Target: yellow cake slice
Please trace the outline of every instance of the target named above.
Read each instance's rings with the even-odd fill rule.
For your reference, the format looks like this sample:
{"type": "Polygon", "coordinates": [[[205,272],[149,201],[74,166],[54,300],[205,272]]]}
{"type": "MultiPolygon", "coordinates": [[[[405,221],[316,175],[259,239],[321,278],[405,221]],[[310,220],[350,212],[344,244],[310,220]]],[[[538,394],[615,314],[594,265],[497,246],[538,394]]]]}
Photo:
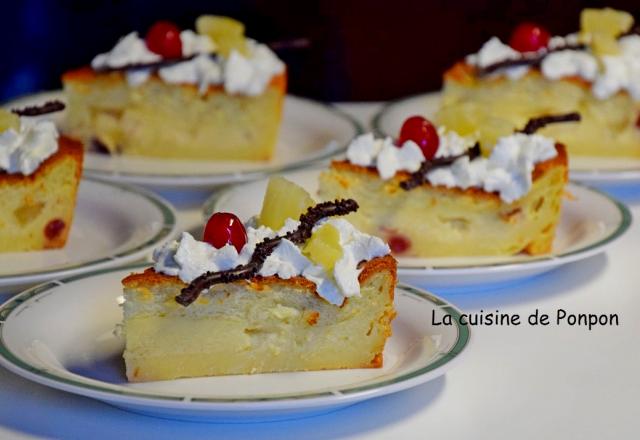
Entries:
{"type": "Polygon", "coordinates": [[[133,274],[124,279],[124,313],[123,328],[126,342],[123,356],[128,380],[134,382],[206,376],[352,368],[376,368],[382,366],[384,345],[391,334],[391,322],[395,315],[393,303],[396,280],[396,260],[389,255],[389,248],[379,239],[362,233],[344,220],[328,218],[357,210],[357,204],[348,199],[307,207],[308,193],[291,182],[276,179],[268,191],[258,225],[244,227],[232,213],[215,213],[206,225],[203,241],[195,240],[189,233],[154,253],[155,266],[142,273],[133,274]],[[299,222],[284,216],[297,212],[301,213],[299,222]],[[283,197],[280,191],[293,188],[290,198],[283,197]],[[263,221],[278,226],[269,227],[263,221]]]}
{"type": "Polygon", "coordinates": [[[579,112],[583,118],[579,124],[549,126],[539,132],[565,145],[571,155],[596,156],[640,157],[640,34],[624,34],[632,29],[633,19],[629,14],[609,9],[598,10],[584,9],[581,19],[581,33],[563,37],[554,37],[536,52],[520,53],[494,37],[486,43],[480,51],[457,63],[444,73],[444,85],[440,109],[437,114],[437,122],[463,135],[477,134],[483,146],[494,145],[498,137],[506,135],[521,127],[531,118],[549,114],[579,112]],[[503,68],[495,68],[502,62],[517,61],[532,60],[524,64],[503,64],[503,68]]]}
{"type": "MultiPolygon", "coordinates": [[[[568,176],[567,155],[564,147],[547,139],[542,139],[552,151],[546,153],[548,158],[531,165],[530,175],[509,175],[514,171],[496,166],[488,181],[503,178],[507,179],[500,191],[509,192],[530,178],[530,186],[508,196],[479,183],[456,184],[450,180],[458,173],[464,179],[472,179],[475,166],[487,166],[487,158],[468,160],[464,157],[422,175],[433,176],[432,181],[424,177],[416,187],[404,189],[403,184],[420,174],[418,163],[411,172],[401,169],[386,178],[381,175],[381,167],[394,156],[378,161],[378,168],[355,163],[349,160],[335,161],[319,177],[319,197],[326,200],[342,197],[351,198],[358,202],[360,209],[347,217],[358,229],[381,238],[388,243],[395,256],[440,257],[486,255],[512,255],[522,252],[534,255],[550,252],[560,216],[561,202],[568,176]]],[[[390,140],[374,140],[370,134],[367,143],[373,147],[384,142],[382,150],[391,153],[405,149],[392,144],[390,140]]],[[[525,148],[511,166],[519,169],[529,152],[525,148]]],[[[509,144],[505,143],[499,150],[509,156],[509,144]]],[[[354,145],[367,138],[355,139],[349,149],[348,158],[354,145]]],[[[526,140],[526,135],[517,135],[514,139],[526,140]]],[[[441,145],[446,137],[441,136],[441,145]]]]}
{"type": "MultiPolygon", "coordinates": [[[[21,127],[18,122],[0,133],[0,163],[6,161],[9,167],[3,170],[0,164],[0,199],[3,205],[0,211],[0,252],[12,252],[29,251],[59,248],[65,245],[73,220],[77,191],[82,171],[83,149],[79,142],[63,136],[59,137],[52,123],[23,121],[21,127]]],[[[10,115],[3,111],[0,117],[10,115]]]]}
{"type": "Polygon", "coordinates": [[[284,64],[265,46],[246,39],[242,33],[229,35],[228,25],[242,25],[230,19],[214,20],[212,28],[205,27],[197,34],[188,30],[181,32],[183,59],[167,58],[152,52],[143,39],[132,33],[122,38],[112,51],[95,57],[92,66],[66,72],[62,77],[68,108],[63,127],[66,133],[83,141],[87,146],[95,145],[112,153],[179,159],[265,161],[272,157],[278,136],[287,81],[284,64]]]}
{"type": "Polygon", "coordinates": [[[361,296],[347,299],[341,307],[329,303],[317,294],[313,283],[301,276],[285,280],[274,277],[260,278],[215,286],[188,307],[180,306],[174,299],[186,285],[177,278],[149,271],[129,276],[123,280],[125,299],[124,329],[126,336],[125,362],[128,379],[134,382],[203,376],[351,368],[372,368],[382,366],[384,345],[391,332],[390,323],[394,316],[393,298],[396,279],[395,260],[389,256],[365,262],[360,276],[361,296]]]}

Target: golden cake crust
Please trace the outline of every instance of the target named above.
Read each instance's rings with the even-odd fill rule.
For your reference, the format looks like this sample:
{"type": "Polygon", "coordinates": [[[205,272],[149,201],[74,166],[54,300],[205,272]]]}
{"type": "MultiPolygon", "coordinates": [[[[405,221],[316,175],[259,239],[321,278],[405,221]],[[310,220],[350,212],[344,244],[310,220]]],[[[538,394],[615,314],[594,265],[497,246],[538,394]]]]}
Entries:
{"type": "MultiPolygon", "coordinates": [[[[568,156],[564,145],[557,143],[555,146],[557,154],[555,157],[536,164],[533,171],[532,176],[533,181],[537,180],[549,170],[558,167],[565,167],[565,181],[568,176],[568,156]]],[[[451,188],[440,185],[433,185],[428,182],[424,182],[421,186],[453,195],[466,195],[478,199],[482,198],[494,200],[500,204],[500,197],[498,193],[494,192],[488,192],[480,188],[470,187],[465,189],[454,187],[451,188]]],[[[376,168],[357,165],[351,163],[346,160],[332,162],[330,167],[340,171],[348,171],[370,176],[379,176],[376,168]]],[[[390,181],[398,183],[407,179],[410,177],[410,173],[405,171],[399,171],[390,181]]],[[[348,186],[348,181],[343,184],[348,186]]]]}
{"type": "MultiPolygon", "coordinates": [[[[461,60],[443,73],[443,80],[468,85],[478,80],[475,67],[461,60]]],[[[572,83],[581,87],[585,90],[591,88],[591,83],[583,78],[578,76],[570,76],[558,79],[558,81],[564,81],[572,83]]],[[[489,81],[493,83],[511,81],[503,75],[495,75],[497,76],[482,78],[482,81],[489,81]]],[[[525,76],[542,76],[540,69],[531,65],[529,70],[525,76]]]]}
{"type": "Polygon", "coordinates": [[[30,184],[46,175],[56,164],[70,157],[79,164],[77,168],[75,178],[79,180],[82,170],[82,165],[84,153],[83,146],[81,143],[71,138],[61,135],[58,140],[58,151],[45,160],[31,175],[15,174],[10,174],[0,169],[0,185],[30,184]]]}
{"type": "MultiPolygon", "coordinates": [[[[62,76],[62,82],[73,82],[89,84],[98,79],[111,81],[114,83],[118,83],[126,81],[125,76],[123,71],[97,72],[88,66],[65,72],[62,76]]],[[[283,92],[286,90],[287,82],[287,74],[286,69],[282,73],[274,76],[267,87],[273,87],[283,92]]],[[[207,90],[203,95],[204,97],[217,92],[224,92],[224,88],[222,84],[219,85],[210,85],[207,90]]],[[[181,87],[198,91],[198,84],[178,84],[181,87]]],[[[162,82],[162,80],[155,72],[148,80],[162,82]]]]}
{"type": "MultiPolygon", "coordinates": [[[[123,287],[129,289],[134,289],[143,286],[148,288],[159,285],[175,285],[181,288],[188,286],[176,276],[172,276],[156,272],[153,268],[148,268],[144,272],[132,273],[122,280],[123,287]]],[[[270,276],[268,277],[255,277],[249,280],[255,290],[259,291],[266,286],[285,285],[291,287],[302,288],[317,295],[315,283],[303,277],[299,276],[288,279],[282,279],[276,276],[270,276]]],[[[375,258],[365,263],[359,276],[359,283],[364,283],[377,272],[388,271],[393,274],[394,280],[393,279],[394,286],[397,282],[396,261],[390,254],[385,256],[375,258]]],[[[393,291],[391,291],[390,299],[393,299],[393,291]]],[[[234,283],[242,283],[246,281],[241,280],[234,283]]]]}

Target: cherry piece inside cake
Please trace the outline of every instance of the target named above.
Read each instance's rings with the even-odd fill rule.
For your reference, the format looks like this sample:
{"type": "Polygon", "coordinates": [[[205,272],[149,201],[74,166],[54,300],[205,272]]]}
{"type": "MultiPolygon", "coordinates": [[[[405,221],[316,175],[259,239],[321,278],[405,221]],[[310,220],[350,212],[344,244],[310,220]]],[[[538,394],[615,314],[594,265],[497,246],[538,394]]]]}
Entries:
{"type": "Polygon", "coordinates": [[[186,232],[180,238],[155,252],[153,268],[124,278],[124,334],[126,341],[124,356],[128,380],[135,382],[204,376],[351,368],[374,368],[382,366],[384,345],[391,332],[391,322],[395,315],[393,302],[396,279],[396,262],[382,240],[359,231],[341,217],[358,209],[357,202],[345,199],[316,204],[303,189],[281,178],[275,178],[270,182],[261,214],[244,225],[232,213],[214,213],[206,226],[203,241],[199,241],[186,232]]]}

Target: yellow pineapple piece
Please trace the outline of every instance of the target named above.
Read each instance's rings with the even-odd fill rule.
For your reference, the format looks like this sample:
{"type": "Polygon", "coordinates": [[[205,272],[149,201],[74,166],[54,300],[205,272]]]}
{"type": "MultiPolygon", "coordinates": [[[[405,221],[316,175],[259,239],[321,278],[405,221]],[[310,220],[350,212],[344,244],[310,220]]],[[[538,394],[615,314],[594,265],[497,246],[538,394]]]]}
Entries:
{"type": "Polygon", "coordinates": [[[324,224],[313,233],[311,237],[304,246],[302,253],[306,256],[313,262],[322,266],[328,273],[332,273],[336,262],[342,257],[343,253],[340,243],[340,235],[338,230],[333,226],[329,224],[324,224]]]}
{"type": "Polygon", "coordinates": [[[292,218],[297,220],[309,207],[315,205],[315,202],[308,192],[301,187],[290,181],[280,176],[274,176],[269,180],[259,219],[260,224],[275,230],[279,229],[283,226],[287,218],[292,218]]]}
{"type": "Polygon", "coordinates": [[[601,33],[593,33],[591,36],[591,45],[594,53],[600,56],[605,55],[615,55],[620,53],[620,49],[618,43],[617,38],[612,36],[601,33]]]}
{"type": "Polygon", "coordinates": [[[0,132],[7,130],[12,128],[17,131],[19,130],[20,124],[19,116],[11,112],[4,110],[0,110],[0,132]]]}
{"type": "Polygon", "coordinates": [[[623,11],[618,11],[610,8],[598,9],[587,8],[582,11],[581,16],[581,31],[583,36],[590,35],[593,51],[598,55],[614,55],[620,52],[617,39],[619,35],[629,30],[633,24],[634,20],[632,15],[623,11]]]}
{"type": "Polygon", "coordinates": [[[632,15],[626,12],[608,8],[601,9],[585,8],[582,12],[580,17],[581,25],[581,30],[583,33],[600,34],[616,37],[630,29],[633,24],[634,20],[632,15]]]}
{"type": "Polygon", "coordinates": [[[225,57],[229,55],[234,49],[244,55],[248,52],[244,33],[245,29],[244,24],[232,18],[228,17],[212,15],[204,15],[197,18],[196,23],[196,29],[198,33],[209,36],[215,43],[219,52],[225,57]]]}

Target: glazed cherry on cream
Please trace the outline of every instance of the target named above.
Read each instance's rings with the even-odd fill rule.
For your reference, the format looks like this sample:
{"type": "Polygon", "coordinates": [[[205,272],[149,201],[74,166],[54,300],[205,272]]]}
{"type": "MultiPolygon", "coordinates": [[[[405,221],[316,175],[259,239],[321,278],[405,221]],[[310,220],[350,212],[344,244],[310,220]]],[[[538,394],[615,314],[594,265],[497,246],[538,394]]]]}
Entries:
{"type": "Polygon", "coordinates": [[[435,126],[428,120],[421,116],[412,116],[405,120],[401,128],[398,140],[398,146],[401,147],[406,141],[410,140],[416,143],[420,148],[424,156],[427,160],[433,159],[439,146],[439,137],[435,126]]]}
{"type": "Polygon", "coordinates": [[[223,247],[227,244],[232,244],[239,253],[247,241],[247,234],[244,226],[237,216],[231,213],[221,212],[213,214],[207,222],[204,233],[203,240],[218,249],[223,247]]]}
{"type": "Polygon", "coordinates": [[[551,36],[549,32],[545,28],[534,23],[529,23],[525,22],[517,26],[512,33],[509,45],[514,49],[520,52],[534,52],[547,47],[551,36]]]}
{"type": "Polygon", "coordinates": [[[180,36],[180,29],[174,23],[167,21],[158,21],[148,31],[145,39],[148,49],[164,58],[178,58],[182,57],[182,44],[180,36]]]}

